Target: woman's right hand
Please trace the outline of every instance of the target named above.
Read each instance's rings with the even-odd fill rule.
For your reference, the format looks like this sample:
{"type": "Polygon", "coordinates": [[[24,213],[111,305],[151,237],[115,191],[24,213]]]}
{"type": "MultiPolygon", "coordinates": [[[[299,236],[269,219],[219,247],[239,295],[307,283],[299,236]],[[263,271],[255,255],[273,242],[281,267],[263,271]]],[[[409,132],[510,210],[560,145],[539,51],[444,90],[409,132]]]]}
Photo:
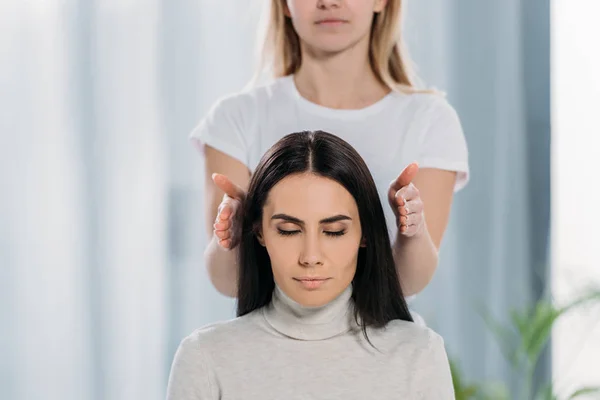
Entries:
{"type": "Polygon", "coordinates": [[[218,239],[218,243],[222,248],[230,250],[235,248],[239,243],[241,238],[239,237],[241,232],[239,228],[241,207],[247,193],[241,188],[232,182],[227,176],[216,173],[212,175],[213,182],[225,193],[223,199],[218,208],[217,216],[213,226],[215,235],[218,239]]]}

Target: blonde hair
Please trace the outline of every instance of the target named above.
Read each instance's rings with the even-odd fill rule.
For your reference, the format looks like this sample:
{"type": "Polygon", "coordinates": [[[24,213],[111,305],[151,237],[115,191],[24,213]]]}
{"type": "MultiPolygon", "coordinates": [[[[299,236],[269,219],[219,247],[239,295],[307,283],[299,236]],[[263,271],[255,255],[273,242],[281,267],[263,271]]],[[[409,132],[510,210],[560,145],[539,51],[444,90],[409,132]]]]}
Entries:
{"type": "MultiPolygon", "coordinates": [[[[388,0],[384,9],[380,12],[375,14],[371,30],[369,49],[369,60],[373,71],[378,80],[392,90],[412,93],[422,91],[415,88],[415,84],[417,79],[414,73],[413,65],[407,53],[401,37],[402,0],[388,0]]],[[[253,80],[254,84],[265,74],[275,78],[291,75],[297,72],[301,64],[302,58],[299,38],[293,26],[290,18],[285,15],[285,0],[271,0],[262,17],[262,27],[259,54],[259,65],[253,80]]]]}

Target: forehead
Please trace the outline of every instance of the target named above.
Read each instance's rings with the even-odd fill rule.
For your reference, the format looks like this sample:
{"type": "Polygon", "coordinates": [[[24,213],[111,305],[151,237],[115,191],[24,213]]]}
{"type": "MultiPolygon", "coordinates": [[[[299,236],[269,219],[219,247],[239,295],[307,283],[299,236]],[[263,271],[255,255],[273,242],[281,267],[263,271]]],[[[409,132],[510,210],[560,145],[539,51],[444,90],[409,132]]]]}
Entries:
{"type": "Polygon", "coordinates": [[[299,217],[303,215],[317,215],[321,218],[340,213],[358,215],[356,202],[350,193],[339,183],[331,179],[309,173],[292,175],[283,179],[274,186],[269,193],[265,207],[273,213],[284,213],[299,217]]]}

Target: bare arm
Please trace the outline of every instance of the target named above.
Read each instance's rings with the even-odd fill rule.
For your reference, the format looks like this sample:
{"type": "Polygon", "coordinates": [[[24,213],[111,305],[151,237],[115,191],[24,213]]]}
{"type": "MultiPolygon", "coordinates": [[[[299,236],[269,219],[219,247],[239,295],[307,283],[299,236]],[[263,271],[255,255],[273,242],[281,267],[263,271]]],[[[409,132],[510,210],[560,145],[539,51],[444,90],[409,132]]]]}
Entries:
{"type": "Polygon", "coordinates": [[[219,206],[223,200],[224,192],[212,181],[212,174],[217,173],[225,175],[234,183],[241,187],[244,191],[247,190],[250,178],[250,173],[247,167],[239,161],[209,146],[204,145],[205,171],[205,185],[204,189],[205,203],[205,220],[207,233],[210,240],[204,252],[204,258],[208,273],[212,283],[219,292],[226,296],[235,297],[237,284],[237,256],[238,252],[237,247],[230,250],[223,248],[219,243],[219,239],[214,233],[213,225],[217,217],[219,206]]]}
{"type": "Polygon", "coordinates": [[[393,249],[397,269],[402,285],[405,296],[413,295],[423,290],[432,279],[438,263],[438,252],[448,221],[451,207],[456,176],[455,172],[425,168],[419,170],[414,178],[413,183],[418,190],[423,203],[425,220],[419,232],[410,237],[398,233],[393,249]]]}

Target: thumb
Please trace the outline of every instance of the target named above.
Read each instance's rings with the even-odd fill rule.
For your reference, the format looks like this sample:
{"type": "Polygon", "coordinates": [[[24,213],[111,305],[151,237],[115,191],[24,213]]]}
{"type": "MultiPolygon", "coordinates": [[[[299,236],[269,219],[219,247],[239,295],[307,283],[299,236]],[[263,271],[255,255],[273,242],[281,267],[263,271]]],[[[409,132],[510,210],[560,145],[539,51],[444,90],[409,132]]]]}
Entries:
{"type": "Polygon", "coordinates": [[[415,177],[419,169],[419,165],[415,162],[408,165],[401,173],[392,184],[392,188],[396,190],[400,190],[401,188],[410,184],[415,177]]]}
{"type": "Polygon", "coordinates": [[[227,195],[232,198],[236,199],[241,200],[246,196],[244,190],[235,184],[226,176],[215,172],[212,176],[213,181],[216,185],[220,189],[227,195]]]}

